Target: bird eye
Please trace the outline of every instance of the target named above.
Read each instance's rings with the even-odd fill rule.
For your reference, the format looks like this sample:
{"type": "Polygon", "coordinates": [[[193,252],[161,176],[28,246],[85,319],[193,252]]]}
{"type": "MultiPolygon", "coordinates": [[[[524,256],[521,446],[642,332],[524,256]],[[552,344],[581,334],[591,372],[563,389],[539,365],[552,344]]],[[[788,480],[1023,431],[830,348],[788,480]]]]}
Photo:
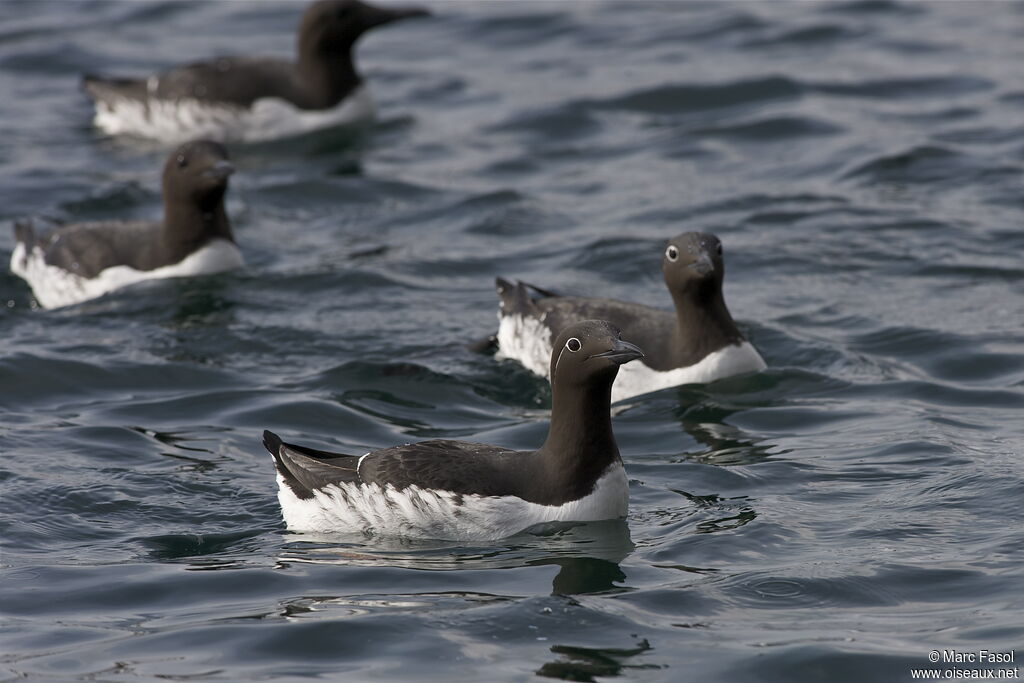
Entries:
{"type": "Polygon", "coordinates": [[[580,340],[574,337],[569,339],[566,343],[566,347],[569,351],[574,353],[579,351],[582,347],[580,340]]]}
{"type": "Polygon", "coordinates": [[[176,160],[178,168],[186,168],[188,165],[188,159],[183,153],[177,156],[176,160]]]}
{"type": "Polygon", "coordinates": [[[717,254],[718,256],[722,256],[723,250],[721,243],[720,242],[717,246],[717,254]]]}
{"type": "Polygon", "coordinates": [[[678,259],[679,253],[678,248],[674,245],[669,245],[666,250],[665,255],[668,260],[674,262],[678,259]]]}

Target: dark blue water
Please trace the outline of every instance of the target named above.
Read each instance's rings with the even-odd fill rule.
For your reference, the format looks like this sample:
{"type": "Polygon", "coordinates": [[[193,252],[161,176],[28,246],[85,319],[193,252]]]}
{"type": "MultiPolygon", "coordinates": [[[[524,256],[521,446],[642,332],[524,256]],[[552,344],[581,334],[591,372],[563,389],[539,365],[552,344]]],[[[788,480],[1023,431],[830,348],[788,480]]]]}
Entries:
{"type": "MultiPolygon", "coordinates": [[[[0,666],[3,680],[521,680],[534,677],[668,681],[903,681],[936,650],[1024,652],[1024,12],[1019,3],[861,1],[844,3],[433,3],[435,18],[382,28],[358,50],[381,111],[374,126],[231,150],[238,167],[227,205],[249,268],[217,277],[152,283],[76,307],[38,311],[25,284],[0,267],[0,505],[3,511],[0,666]],[[264,427],[315,446],[355,452],[438,435],[533,449],[545,435],[549,388],[521,367],[463,349],[496,326],[493,276],[519,277],[561,290],[669,304],[658,270],[663,240],[686,229],[715,232],[725,244],[727,302],[771,368],[759,375],[658,392],[620,408],[614,423],[631,483],[630,518],[478,545],[314,536],[283,531],[270,459],[258,441],[264,427]]],[[[38,2],[0,3],[0,218],[157,217],[161,147],[97,135],[77,83],[81,71],[136,74],[219,53],[290,53],[300,3],[38,2]]],[[[7,263],[14,239],[1,229],[0,260],[7,263]]]]}

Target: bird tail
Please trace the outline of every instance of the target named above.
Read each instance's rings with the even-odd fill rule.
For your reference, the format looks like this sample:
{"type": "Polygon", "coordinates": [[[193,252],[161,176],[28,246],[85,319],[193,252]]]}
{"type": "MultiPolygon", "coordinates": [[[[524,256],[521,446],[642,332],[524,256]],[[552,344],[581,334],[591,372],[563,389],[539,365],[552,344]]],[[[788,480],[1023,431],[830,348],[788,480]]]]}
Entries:
{"type": "Polygon", "coordinates": [[[13,230],[16,241],[24,245],[26,251],[30,251],[36,244],[36,237],[33,222],[29,219],[15,221],[13,225],[13,230]]]}
{"type": "MultiPolygon", "coordinates": [[[[511,312],[521,310],[519,304],[521,299],[520,295],[521,283],[513,283],[498,276],[495,282],[499,300],[500,311],[499,316],[507,315],[511,312]]],[[[484,337],[476,339],[468,343],[466,347],[470,352],[479,353],[494,353],[499,349],[497,333],[493,333],[484,337]]]]}
{"type": "Polygon", "coordinates": [[[282,457],[281,452],[282,446],[284,445],[282,439],[272,432],[264,429],[262,442],[264,446],[273,457],[277,470],[287,477],[290,473],[282,457]]]}
{"type": "Polygon", "coordinates": [[[84,74],[81,84],[83,90],[93,99],[97,101],[109,102],[118,99],[129,99],[142,100],[146,99],[146,85],[145,81],[135,79],[111,78],[89,74],[84,74]]]}
{"type": "Polygon", "coordinates": [[[496,280],[496,287],[500,302],[501,315],[528,314],[535,310],[534,301],[538,299],[561,296],[555,292],[521,281],[511,282],[499,277],[496,280]],[[535,292],[537,296],[532,296],[530,291],[535,292]]]}
{"type": "MultiPolygon", "coordinates": [[[[556,293],[522,281],[513,282],[497,276],[495,281],[499,302],[499,320],[509,316],[534,316],[538,315],[535,301],[544,298],[561,296],[556,293]]],[[[493,334],[485,338],[476,340],[468,344],[467,348],[472,351],[484,353],[497,351],[499,345],[497,335],[493,334]]]]}

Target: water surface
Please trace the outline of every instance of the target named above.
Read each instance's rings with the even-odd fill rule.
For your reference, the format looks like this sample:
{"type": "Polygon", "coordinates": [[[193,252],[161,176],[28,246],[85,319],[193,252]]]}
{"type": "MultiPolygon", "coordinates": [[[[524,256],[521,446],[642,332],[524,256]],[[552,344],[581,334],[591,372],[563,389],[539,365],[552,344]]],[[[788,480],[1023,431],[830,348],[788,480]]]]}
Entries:
{"type": "MultiPolygon", "coordinates": [[[[906,681],[932,649],[1022,651],[1024,602],[1024,230],[1024,13],[1017,3],[863,1],[840,3],[579,3],[433,2],[434,18],[395,25],[366,37],[358,53],[381,110],[374,126],[231,150],[237,165],[227,204],[248,268],[216,277],[151,283],[69,309],[38,311],[24,282],[0,271],[0,499],[3,527],[0,663],[3,679],[62,680],[522,680],[536,675],[571,680],[906,681]],[[473,546],[289,533],[282,528],[271,464],[258,439],[265,427],[309,445],[356,452],[424,438],[453,437],[534,449],[545,435],[549,388],[522,368],[463,348],[495,327],[494,276],[519,277],[553,289],[670,305],[657,268],[664,239],[687,229],[715,232],[724,241],[730,309],[771,367],[761,374],[659,392],[617,407],[615,427],[632,487],[628,520],[556,529],[473,546]]],[[[160,146],[98,135],[77,84],[81,71],[142,74],[168,64],[223,53],[290,53],[301,4],[260,2],[35,2],[0,4],[0,218],[80,219],[159,216],[160,146]]],[[[0,229],[0,260],[7,262],[14,239],[0,229]]]]}

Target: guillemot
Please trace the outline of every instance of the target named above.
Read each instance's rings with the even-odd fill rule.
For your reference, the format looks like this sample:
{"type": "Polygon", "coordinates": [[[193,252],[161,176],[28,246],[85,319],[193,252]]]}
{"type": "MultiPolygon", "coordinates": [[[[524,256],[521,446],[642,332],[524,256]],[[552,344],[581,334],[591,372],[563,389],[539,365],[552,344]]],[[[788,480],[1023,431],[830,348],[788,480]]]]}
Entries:
{"type": "Polygon", "coordinates": [[[767,366],[757,351],[743,336],[730,315],[722,293],[724,263],[721,242],[712,234],[688,232],[669,240],[663,253],[662,268],[664,279],[674,304],[674,311],[665,311],[640,304],[607,299],[562,296],[523,282],[512,283],[499,277],[496,281],[500,301],[497,357],[514,359],[541,376],[548,372],[545,360],[557,331],[579,319],[599,318],[610,321],[645,350],[644,361],[623,368],[612,389],[612,400],[617,401],[671,386],[692,383],[706,383],[729,376],[762,370],[767,366]]]}
{"type": "Polygon", "coordinates": [[[233,170],[224,147],[213,141],[195,141],[179,146],[164,163],[162,182],[164,215],[162,221],[101,221],[63,225],[45,236],[37,235],[30,220],[15,223],[14,230],[17,243],[10,261],[11,271],[28,282],[40,307],[53,308],[78,303],[143,280],[215,273],[243,266],[242,255],[235,243],[223,200],[233,170]]]}
{"type": "Polygon", "coordinates": [[[285,443],[272,432],[264,431],[264,444],[275,462],[282,515],[289,529],[408,536],[463,540],[495,539],[509,536],[540,523],[563,521],[592,521],[625,517],[628,506],[628,484],[612,429],[610,414],[610,390],[620,365],[644,356],[638,347],[621,339],[619,330],[608,322],[592,320],[575,323],[559,333],[549,362],[552,381],[552,411],[548,435],[543,445],[534,452],[519,452],[496,446],[452,440],[433,440],[382,449],[359,456],[322,451],[285,443]]]}
{"type": "Polygon", "coordinates": [[[373,118],[375,105],[353,62],[353,46],[366,30],[403,18],[426,15],[426,9],[378,7],[355,0],[319,0],[306,9],[298,30],[296,62],[270,57],[224,57],[178,67],[144,79],[107,78],[87,74],[83,79],[83,89],[96,102],[95,125],[108,134],[129,134],[170,142],[199,137],[221,140],[255,141],[295,135],[317,129],[373,118]]]}

